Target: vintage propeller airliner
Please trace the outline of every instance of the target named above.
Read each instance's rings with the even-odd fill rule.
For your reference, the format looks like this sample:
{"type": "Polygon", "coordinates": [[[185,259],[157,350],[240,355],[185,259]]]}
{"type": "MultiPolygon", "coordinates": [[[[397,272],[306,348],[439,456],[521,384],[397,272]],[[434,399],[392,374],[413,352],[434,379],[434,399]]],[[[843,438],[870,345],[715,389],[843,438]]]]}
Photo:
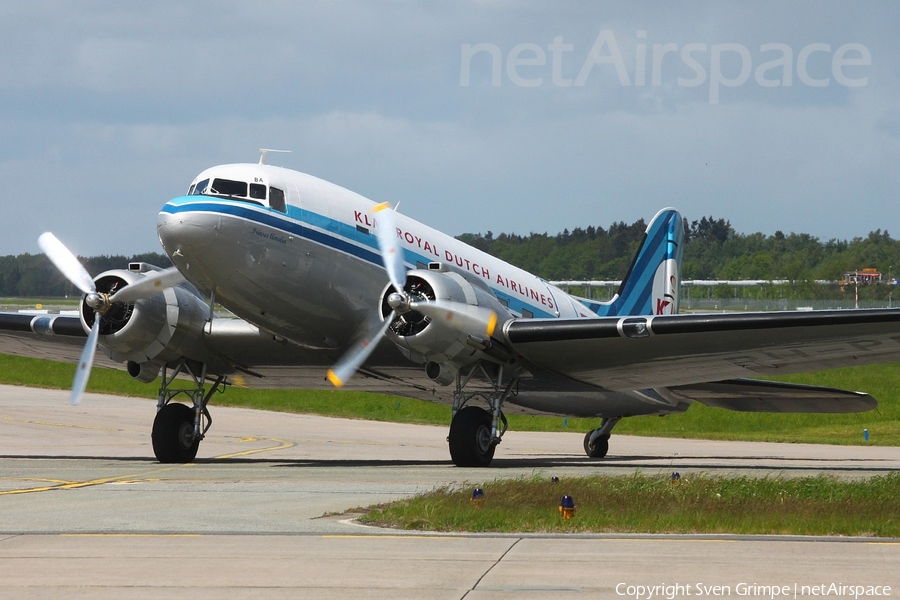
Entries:
{"type": "Polygon", "coordinates": [[[92,278],[53,233],[43,234],[38,245],[83,295],[78,316],[0,314],[0,352],[74,361],[86,335],[71,399],[79,402],[98,346],[108,362],[124,365],[134,378],[149,383],[162,376],[151,442],[160,462],[191,462],[212,422],[208,405],[214,393],[228,386],[318,388],[334,386],[402,395],[453,405],[448,440],[451,459],[457,466],[488,466],[508,426],[504,411],[599,418],[599,426],[584,437],[584,451],[593,458],[606,456],[611,430],[622,417],[682,413],[693,402],[740,411],[805,412],[857,412],[873,409],[877,402],[866,393],[745,379],[749,377],[900,360],[900,309],[722,314],[678,314],[683,219],[674,209],[662,209],[653,219],[618,293],[607,303],[573,297],[545,281],[348,190],[309,175],[265,164],[265,152],[258,163],[220,165],[199,173],[184,195],[166,202],[158,216],[158,238],[175,266],[165,270],[140,262],[92,278]],[[236,317],[217,317],[212,310],[218,303],[236,317]]]}

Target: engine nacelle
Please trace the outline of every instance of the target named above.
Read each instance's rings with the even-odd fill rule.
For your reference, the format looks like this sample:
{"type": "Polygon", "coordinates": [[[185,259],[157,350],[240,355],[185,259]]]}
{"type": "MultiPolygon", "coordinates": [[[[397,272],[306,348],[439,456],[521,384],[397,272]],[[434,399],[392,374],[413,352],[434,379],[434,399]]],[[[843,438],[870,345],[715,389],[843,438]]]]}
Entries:
{"type": "MultiPolygon", "coordinates": [[[[165,289],[150,297],[131,302],[116,302],[104,315],[99,315],[82,300],[79,311],[82,326],[87,333],[93,327],[96,316],[100,318],[99,345],[102,352],[116,362],[128,362],[128,372],[135,378],[146,382],[154,379],[163,365],[185,356],[206,362],[215,360],[203,343],[203,330],[209,315],[209,306],[189,290],[178,286],[165,289]]],[[[102,273],[94,279],[98,292],[111,294],[125,286],[140,280],[148,268],[142,265],[136,265],[140,270],[113,270],[102,273]]]]}
{"type": "MultiPolygon", "coordinates": [[[[471,281],[462,275],[434,262],[427,268],[408,271],[404,290],[413,302],[427,305],[429,301],[438,301],[434,306],[428,306],[427,315],[415,309],[395,317],[386,334],[409,360],[427,365],[426,372],[435,382],[445,385],[453,381],[459,368],[485,358],[494,362],[505,363],[513,360],[497,339],[492,340],[487,331],[499,331],[503,323],[512,318],[511,313],[497,299],[488,287],[471,281]],[[440,305],[453,306],[453,311],[439,309],[440,305]]],[[[389,284],[382,296],[382,318],[388,318],[393,312],[387,299],[394,290],[389,284]]]]}

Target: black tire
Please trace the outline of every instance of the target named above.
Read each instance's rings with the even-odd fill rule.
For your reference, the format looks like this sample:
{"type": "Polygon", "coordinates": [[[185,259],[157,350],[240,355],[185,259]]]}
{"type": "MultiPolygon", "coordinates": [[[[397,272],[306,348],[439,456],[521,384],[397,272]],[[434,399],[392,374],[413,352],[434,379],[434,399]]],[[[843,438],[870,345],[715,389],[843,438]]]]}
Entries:
{"type": "Polygon", "coordinates": [[[608,452],[609,444],[609,436],[607,435],[595,441],[593,445],[590,444],[590,438],[593,432],[592,430],[585,435],[583,444],[586,455],[591,458],[604,458],[608,452]]]}
{"type": "Polygon", "coordinates": [[[199,445],[199,439],[193,440],[194,422],[194,410],[185,404],[171,403],[163,407],[157,414],[153,424],[152,435],[152,444],[156,458],[162,463],[187,463],[193,461],[196,456],[199,445]]]}
{"type": "Polygon", "coordinates": [[[449,435],[449,445],[452,462],[459,467],[485,467],[489,466],[493,458],[496,445],[491,438],[491,413],[479,407],[472,406],[461,409],[455,416],[451,424],[449,435]]]}

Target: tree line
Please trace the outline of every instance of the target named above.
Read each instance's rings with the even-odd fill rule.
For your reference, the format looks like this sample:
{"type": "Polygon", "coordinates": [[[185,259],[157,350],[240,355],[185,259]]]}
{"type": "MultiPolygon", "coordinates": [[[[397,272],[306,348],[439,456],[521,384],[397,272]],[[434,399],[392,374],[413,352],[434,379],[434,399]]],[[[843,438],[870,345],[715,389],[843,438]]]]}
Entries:
{"type": "MultiPolygon", "coordinates": [[[[692,221],[684,220],[685,240],[683,279],[748,280],[792,280],[792,295],[814,298],[836,293],[835,289],[810,283],[816,280],[840,280],[843,273],[864,268],[876,268],[886,279],[900,269],[900,242],[881,229],[848,241],[835,239],[824,241],[805,233],[743,234],[736,232],[728,220],[711,216],[692,221]]],[[[641,219],[631,224],[620,221],[605,227],[592,225],[552,235],[545,233],[516,234],[468,233],[458,236],[460,240],[548,280],[615,280],[623,277],[644,235],[646,223],[641,219]]],[[[79,294],[43,255],[22,254],[0,257],[0,296],[55,297],[79,294]]],[[[172,263],[164,253],[146,253],[133,256],[94,256],[80,259],[93,275],[109,269],[124,268],[128,262],[141,261],[167,268],[172,263]]],[[[866,295],[879,294],[877,290],[888,286],[867,286],[866,295]]]]}
{"type": "MultiPolygon", "coordinates": [[[[842,273],[868,267],[878,268],[886,276],[894,265],[900,268],[900,241],[893,240],[887,231],[877,230],[862,238],[822,241],[806,233],[738,234],[727,220],[710,216],[692,221],[684,220],[685,240],[683,275],[684,279],[788,279],[793,281],[839,279],[842,273]]],[[[458,239],[547,279],[617,279],[623,276],[644,234],[646,223],[641,219],[632,224],[617,221],[607,228],[590,226],[554,235],[532,233],[527,236],[512,234],[462,234],[458,239]]]]}
{"type": "MultiPolygon", "coordinates": [[[[885,299],[890,292],[887,280],[900,270],[900,240],[893,240],[887,231],[878,230],[851,240],[831,239],[825,242],[806,233],[743,234],[736,232],[728,220],[709,216],[694,221],[684,220],[685,243],[682,279],[725,280],[791,280],[790,286],[767,286],[763,289],[749,288],[737,291],[732,288],[715,290],[718,297],[739,293],[745,297],[762,297],[828,298],[837,294],[856,293],[838,285],[821,285],[813,283],[818,280],[840,281],[843,273],[874,267],[884,276],[884,284],[860,287],[860,298],[885,299]]],[[[528,235],[482,233],[461,235],[458,239],[549,280],[615,280],[623,277],[644,235],[647,223],[642,219],[630,224],[616,221],[607,228],[590,226],[556,234],[532,233],[528,235]]]]}
{"type": "MultiPolygon", "coordinates": [[[[81,295],[80,291],[64,278],[50,261],[42,254],[21,254],[0,257],[0,297],[59,297],[81,295]]],[[[128,262],[146,262],[163,268],[172,266],[170,259],[163,253],[145,253],[127,257],[123,255],[84,257],[78,258],[90,274],[95,276],[107,270],[127,268],[128,262]]]]}

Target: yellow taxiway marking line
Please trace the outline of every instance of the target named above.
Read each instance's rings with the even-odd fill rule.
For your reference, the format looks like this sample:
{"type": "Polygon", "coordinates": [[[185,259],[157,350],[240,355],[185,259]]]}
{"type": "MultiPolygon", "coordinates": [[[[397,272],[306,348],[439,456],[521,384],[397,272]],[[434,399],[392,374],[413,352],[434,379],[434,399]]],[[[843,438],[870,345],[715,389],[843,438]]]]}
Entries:
{"type": "Polygon", "coordinates": [[[101,427],[51,422],[9,417],[0,417],[0,420],[7,421],[56,427],[60,427],[84,429],[102,431],[127,431],[121,429],[115,428],[101,427]]]}
{"type": "Polygon", "coordinates": [[[9,481],[25,481],[40,482],[51,483],[64,484],[75,483],[69,480],[62,480],[46,478],[35,478],[13,477],[0,477],[0,481],[8,480],[9,481]]]}
{"type": "MultiPolygon", "coordinates": [[[[9,495],[42,492],[54,490],[72,489],[76,489],[112,483],[132,483],[148,481],[147,478],[132,474],[124,475],[78,482],[67,482],[54,485],[0,491],[0,496],[5,495],[9,495]]],[[[178,467],[172,467],[155,471],[156,472],[171,470],[178,467]]]]}
{"type": "MultiPolygon", "coordinates": [[[[48,481],[56,484],[51,485],[0,491],[0,496],[9,495],[43,492],[54,490],[76,489],[107,484],[113,484],[134,483],[161,480],[157,478],[148,478],[147,476],[177,469],[195,466],[197,463],[186,463],[155,469],[143,474],[129,474],[78,482],[55,480],[33,480],[37,481],[48,481]]],[[[295,443],[273,438],[258,438],[248,437],[239,441],[265,441],[276,442],[275,446],[254,449],[213,457],[214,460],[218,460],[250,455],[257,453],[286,449],[295,446],[295,443]]]]}
{"type": "Polygon", "coordinates": [[[240,441],[259,441],[263,440],[277,443],[278,445],[269,447],[247,450],[235,453],[227,454],[214,457],[217,460],[240,457],[263,452],[274,451],[291,448],[297,445],[293,442],[272,438],[245,438],[240,441]]]}
{"type": "Polygon", "coordinates": [[[900,542],[878,541],[868,541],[864,544],[871,545],[895,545],[900,546],[900,542]]]}

